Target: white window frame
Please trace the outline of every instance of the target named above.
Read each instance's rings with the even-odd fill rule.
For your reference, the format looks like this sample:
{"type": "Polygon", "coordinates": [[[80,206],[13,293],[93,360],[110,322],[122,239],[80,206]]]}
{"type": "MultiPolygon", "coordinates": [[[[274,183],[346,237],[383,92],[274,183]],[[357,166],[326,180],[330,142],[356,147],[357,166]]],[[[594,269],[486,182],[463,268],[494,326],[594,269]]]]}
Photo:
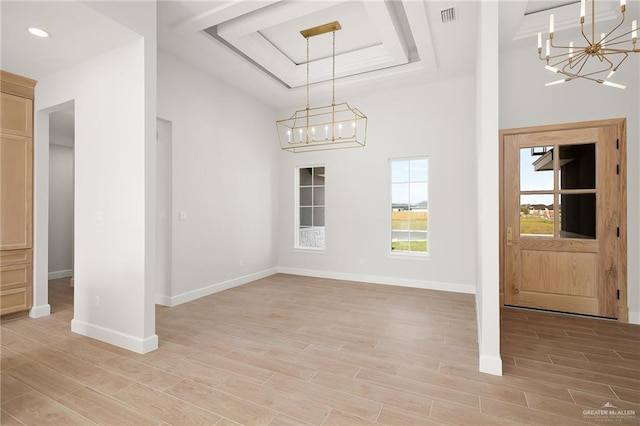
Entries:
{"type": "Polygon", "coordinates": [[[392,158],[388,159],[388,196],[387,211],[388,217],[387,224],[388,228],[387,255],[390,258],[401,258],[405,259],[410,258],[421,260],[429,260],[431,251],[429,242],[430,238],[431,221],[430,210],[430,203],[427,199],[427,234],[426,238],[427,252],[409,251],[395,251],[391,249],[393,239],[392,218],[392,212],[393,200],[392,193],[393,189],[392,174],[392,163],[398,161],[423,160],[427,160],[427,194],[429,194],[430,170],[430,158],[426,155],[417,156],[392,158]]]}
{"type": "Polygon", "coordinates": [[[300,245],[300,170],[307,168],[316,168],[321,167],[325,168],[325,175],[326,173],[326,168],[325,164],[315,164],[311,165],[294,166],[294,250],[297,251],[324,253],[326,249],[326,189],[327,185],[326,176],[324,185],[325,193],[324,200],[325,216],[324,227],[325,241],[323,247],[312,247],[300,245]]]}

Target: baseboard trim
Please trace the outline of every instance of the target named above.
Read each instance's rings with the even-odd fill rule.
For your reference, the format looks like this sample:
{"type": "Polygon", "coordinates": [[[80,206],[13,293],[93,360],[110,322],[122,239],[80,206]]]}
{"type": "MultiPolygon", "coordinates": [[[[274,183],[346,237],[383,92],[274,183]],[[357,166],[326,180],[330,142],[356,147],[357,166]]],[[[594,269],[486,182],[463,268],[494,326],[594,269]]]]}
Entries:
{"type": "Polygon", "coordinates": [[[174,296],[156,295],[156,303],[166,306],[172,307],[198,299],[209,295],[245,284],[260,279],[276,274],[278,272],[278,268],[272,268],[246,275],[222,282],[210,285],[174,296]]]}
{"type": "Polygon", "coordinates": [[[87,337],[93,338],[137,353],[144,354],[150,352],[158,348],[158,336],[155,334],[144,339],[103,327],[99,326],[75,319],[71,320],[71,331],[87,337]]]}
{"type": "Polygon", "coordinates": [[[158,295],[158,293],[155,297],[155,304],[158,305],[164,306],[171,307],[171,298],[170,296],[162,295],[158,295]]]}
{"type": "Polygon", "coordinates": [[[640,311],[629,311],[628,316],[628,322],[632,324],[636,324],[640,325],[640,311]]]}
{"type": "Polygon", "coordinates": [[[57,279],[71,277],[73,276],[73,269],[66,269],[68,270],[64,270],[49,272],[48,275],[48,280],[57,279]]]}
{"type": "Polygon", "coordinates": [[[277,271],[281,273],[304,276],[351,281],[415,288],[444,291],[469,294],[475,294],[475,286],[470,284],[450,283],[389,277],[347,273],[306,269],[286,267],[278,267],[277,271]]]}
{"type": "Polygon", "coordinates": [[[495,356],[479,355],[479,372],[500,376],[502,376],[502,362],[500,356],[495,356]]]}
{"type": "Polygon", "coordinates": [[[46,305],[34,306],[29,310],[29,316],[32,318],[39,318],[47,316],[49,316],[51,311],[51,308],[49,304],[44,304],[46,305]]]}

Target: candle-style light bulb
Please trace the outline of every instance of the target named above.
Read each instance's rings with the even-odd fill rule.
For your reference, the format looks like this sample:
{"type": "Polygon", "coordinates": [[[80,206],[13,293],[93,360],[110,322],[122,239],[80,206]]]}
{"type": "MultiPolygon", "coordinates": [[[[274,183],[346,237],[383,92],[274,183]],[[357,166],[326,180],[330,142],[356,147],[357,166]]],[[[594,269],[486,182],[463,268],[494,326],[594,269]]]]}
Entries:
{"type": "Polygon", "coordinates": [[[548,40],[550,39],[546,40],[546,54],[547,60],[550,56],[550,40],[548,40]]]}
{"type": "Polygon", "coordinates": [[[632,23],[632,38],[634,41],[637,40],[637,20],[633,20],[632,23]]]}
{"type": "Polygon", "coordinates": [[[574,54],[574,44],[575,43],[571,42],[569,44],[569,58],[573,58],[574,54]]]}
{"type": "Polygon", "coordinates": [[[549,24],[549,33],[552,34],[554,33],[554,14],[552,14],[550,15],[549,24]]]}
{"type": "Polygon", "coordinates": [[[581,0],[580,9],[580,14],[581,22],[584,20],[586,8],[586,0],[581,0]]]}
{"type": "Polygon", "coordinates": [[[301,128],[299,128],[299,139],[301,143],[303,140],[302,136],[303,134],[303,129],[301,128]]]}
{"type": "Polygon", "coordinates": [[[315,127],[312,127],[311,131],[312,133],[312,140],[315,140],[315,127]]]}
{"type": "Polygon", "coordinates": [[[605,33],[601,33],[601,37],[600,42],[601,50],[604,50],[605,48],[605,33]]]}
{"type": "Polygon", "coordinates": [[[328,131],[329,129],[328,125],[325,125],[324,129],[325,133],[325,140],[329,139],[328,138],[328,131]]]}
{"type": "Polygon", "coordinates": [[[291,143],[291,130],[287,130],[288,142],[289,143],[291,143]]]}
{"type": "Polygon", "coordinates": [[[541,51],[542,47],[542,33],[540,32],[538,32],[538,39],[537,46],[539,51],[541,51]]]}
{"type": "Polygon", "coordinates": [[[338,137],[341,138],[342,138],[342,128],[343,126],[341,122],[338,126],[338,137]]]}

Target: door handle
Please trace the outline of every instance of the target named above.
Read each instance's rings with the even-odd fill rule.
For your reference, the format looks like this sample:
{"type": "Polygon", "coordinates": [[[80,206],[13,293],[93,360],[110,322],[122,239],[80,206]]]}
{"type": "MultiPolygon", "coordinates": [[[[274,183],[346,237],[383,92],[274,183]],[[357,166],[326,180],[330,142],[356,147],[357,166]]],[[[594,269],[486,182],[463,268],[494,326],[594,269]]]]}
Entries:
{"type": "Polygon", "coordinates": [[[512,227],[507,227],[506,232],[506,238],[507,246],[511,246],[513,242],[513,234],[512,227]]]}

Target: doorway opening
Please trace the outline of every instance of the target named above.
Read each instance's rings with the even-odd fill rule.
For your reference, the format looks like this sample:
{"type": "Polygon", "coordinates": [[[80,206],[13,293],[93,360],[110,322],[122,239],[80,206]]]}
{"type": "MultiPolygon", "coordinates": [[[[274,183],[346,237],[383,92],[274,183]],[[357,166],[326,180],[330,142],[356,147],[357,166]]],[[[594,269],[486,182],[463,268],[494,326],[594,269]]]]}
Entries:
{"type": "Polygon", "coordinates": [[[73,286],[74,254],[74,158],[75,136],[75,114],[74,105],[72,104],[50,113],[49,118],[49,173],[48,236],[48,279],[49,301],[52,313],[64,310],[73,311],[73,292],[68,288],[73,286]]]}

